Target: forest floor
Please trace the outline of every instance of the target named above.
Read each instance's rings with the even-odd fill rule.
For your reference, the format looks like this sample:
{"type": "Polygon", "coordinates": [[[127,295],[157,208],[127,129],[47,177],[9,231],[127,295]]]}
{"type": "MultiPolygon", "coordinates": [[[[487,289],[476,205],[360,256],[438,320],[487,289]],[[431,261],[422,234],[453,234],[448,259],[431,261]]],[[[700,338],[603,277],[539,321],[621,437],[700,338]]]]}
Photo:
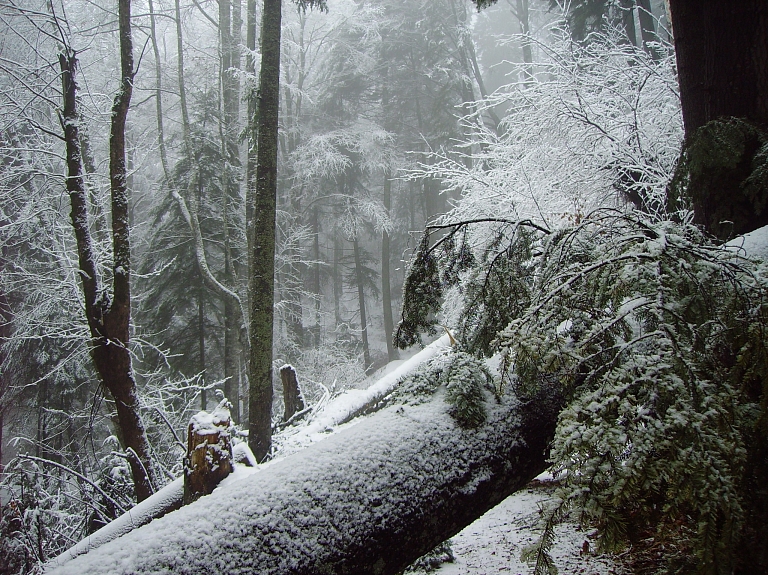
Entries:
{"type": "MultiPolygon", "coordinates": [[[[537,527],[540,514],[539,504],[552,496],[554,485],[551,480],[535,480],[524,489],[510,496],[451,539],[453,559],[429,571],[423,568],[408,571],[409,574],[422,575],[429,572],[438,575],[493,575],[497,574],[526,575],[532,573],[532,567],[521,560],[522,550],[536,540],[539,534],[537,527]]],[[[552,553],[559,575],[627,575],[633,572],[626,567],[622,557],[595,553],[594,530],[584,530],[578,524],[577,518],[570,517],[556,528],[556,538],[552,553]]]]}

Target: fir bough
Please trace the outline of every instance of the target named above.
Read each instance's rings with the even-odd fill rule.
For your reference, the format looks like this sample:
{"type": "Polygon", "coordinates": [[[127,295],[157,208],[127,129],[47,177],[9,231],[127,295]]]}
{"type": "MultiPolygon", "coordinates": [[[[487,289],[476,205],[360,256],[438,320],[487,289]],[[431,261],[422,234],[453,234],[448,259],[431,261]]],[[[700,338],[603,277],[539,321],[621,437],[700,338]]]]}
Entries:
{"type": "MultiPolygon", "coordinates": [[[[657,529],[660,534],[679,521],[689,525],[697,574],[731,573],[745,515],[743,481],[749,446],[745,440],[756,430],[768,367],[766,359],[766,283],[749,263],[728,249],[710,244],[695,227],[663,222],[653,224],[637,217],[604,213],[547,241],[529,309],[498,336],[515,381],[523,390],[556,381],[570,401],[561,413],[550,457],[556,470],[564,474],[557,514],[568,508],[578,508],[585,522],[598,524],[601,549],[617,549],[632,535],[627,530],[657,529]]],[[[537,572],[548,572],[547,546],[556,517],[548,515],[537,551],[537,572]]]]}
{"type": "Polygon", "coordinates": [[[482,361],[465,352],[457,351],[436,358],[416,370],[402,381],[395,392],[388,399],[388,403],[410,404],[414,405],[428,401],[441,386],[446,387],[445,400],[449,406],[448,411],[460,427],[469,429],[478,427],[487,420],[485,404],[488,392],[493,391],[493,376],[482,361]]]}
{"type": "Polygon", "coordinates": [[[403,350],[417,343],[421,343],[421,332],[424,331],[431,335],[436,333],[436,325],[435,314],[440,310],[442,291],[442,284],[440,280],[437,259],[430,249],[429,240],[429,234],[425,233],[419,248],[410,265],[403,287],[404,292],[402,318],[397,328],[394,338],[395,345],[403,350]]]}

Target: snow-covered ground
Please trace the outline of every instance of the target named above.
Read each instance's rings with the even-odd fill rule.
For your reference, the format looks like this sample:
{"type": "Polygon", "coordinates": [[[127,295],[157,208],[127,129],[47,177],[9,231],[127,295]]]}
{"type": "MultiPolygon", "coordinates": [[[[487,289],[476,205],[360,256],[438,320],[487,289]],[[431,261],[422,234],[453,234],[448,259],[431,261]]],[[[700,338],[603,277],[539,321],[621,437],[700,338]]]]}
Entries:
{"type": "MultiPolygon", "coordinates": [[[[545,481],[534,483],[527,488],[512,495],[451,539],[451,546],[454,556],[454,562],[444,563],[432,573],[436,575],[493,575],[497,574],[526,575],[532,573],[532,567],[521,561],[521,553],[524,547],[534,542],[539,534],[536,528],[539,515],[539,503],[551,495],[552,487],[545,481]]],[[[626,575],[630,573],[609,555],[595,555],[592,533],[582,530],[572,518],[556,528],[557,536],[552,554],[560,575],[626,575]],[[585,554],[585,542],[589,548],[585,554]]],[[[416,575],[422,575],[427,571],[417,570],[416,575]]]]}

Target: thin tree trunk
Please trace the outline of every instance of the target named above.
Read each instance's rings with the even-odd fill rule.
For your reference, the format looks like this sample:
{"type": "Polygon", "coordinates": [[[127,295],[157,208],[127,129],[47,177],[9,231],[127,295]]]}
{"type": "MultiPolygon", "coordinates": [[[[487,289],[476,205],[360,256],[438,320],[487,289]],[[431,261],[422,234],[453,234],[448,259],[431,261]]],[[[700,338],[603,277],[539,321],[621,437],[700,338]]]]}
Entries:
{"type": "Polygon", "coordinates": [[[638,15],[639,19],[644,50],[655,60],[659,60],[661,55],[657,46],[653,46],[650,44],[659,42],[656,32],[655,20],[651,8],[650,0],[637,0],[638,15]]]}
{"type": "Polygon", "coordinates": [[[175,0],[175,16],[177,48],[177,70],[179,89],[179,100],[182,117],[182,125],[183,139],[187,154],[191,157],[191,139],[189,117],[186,98],[186,93],[184,75],[183,29],[182,24],[180,6],[180,0],[175,0]]]}
{"type": "Polygon", "coordinates": [[[363,346],[364,360],[366,374],[370,369],[372,365],[368,336],[368,329],[365,302],[362,266],[359,243],[358,238],[356,237],[352,240],[354,253],[355,269],[361,325],[361,334],[363,346]]]}
{"type": "Polygon", "coordinates": [[[343,284],[341,266],[341,260],[343,256],[343,247],[341,239],[338,232],[334,236],[333,280],[334,313],[335,327],[338,328],[343,323],[343,319],[341,315],[341,300],[343,296],[343,284]]]}
{"type": "Polygon", "coordinates": [[[319,348],[321,337],[321,308],[322,302],[320,246],[320,240],[319,207],[314,204],[312,212],[313,255],[314,262],[312,268],[312,291],[314,295],[314,324],[312,328],[313,344],[315,348],[319,348]]]}
{"type": "Polygon", "coordinates": [[[171,180],[164,135],[162,97],[162,70],[156,32],[156,21],[154,9],[153,0],[149,0],[150,24],[150,36],[155,62],[155,94],[157,134],[158,146],[165,179],[171,185],[171,180]]]}
{"type": "Polygon", "coordinates": [[[281,18],[281,0],[265,0],[263,6],[261,34],[261,61],[258,104],[258,141],[256,175],[256,186],[253,205],[253,247],[249,277],[250,308],[249,425],[249,446],[258,460],[262,460],[268,455],[271,444],[271,418],[273,394],[273,377],[272,357],[274,306],[274,269],[277,177],[278,116],[279,94],[281,18]]]}
{"type": "Polygon", "coordinates": [[[77,62],[75,55],[70,51],[60,55],[64,101],[63,111],[68,173],[67,184],[72,210],[72,221],[77,243],[87,319],[94,342],[92,355],[95,366],[104,384],[114,398],[121,438],[129,459],[137,500],[141,501],[153,493],[156,477],[144,426],[140,415],[137,389],[133,374],[129,349],[130,321],[130,278],[129,205],[126,181],[125,144],[125,125],[132,92],[133,76],[133,62],[130,11],[130,0],[120,0],[118,6],[121,65],[120,88],[113,104],[110,133],[110,185],[112,201],[113,281],[112,300],[105,296],[99,282],[88,224],[87,198],[83,178],[78,130],[75,81],[77,62]]]}
{"type": "Polygon", "coordinates": [[[635,4],[635,0],[620,0],[620,5],[622,21],[622,25],[624,29],[626,37],[626,41],[633,46],[637,46],[637,36],[634,16],[635,4]]]}
{"type": "Polygon", "coordinates": [[[199,371],[202,385],[201,394],[201,410],[207,410],[207,393],[205,388],[206,380],[206,358],[205,349],[206,345],[205,332],[205,304],[203,295],[204,285],[201,279],[201,283],[198,290],[198,335],[199,357],[199,371]]]}
{"type": "Polygon", "coordinates": [[[530,35],[529,0],[517,0],[517,17],[520,25],[521,33],[525,38],[522,43],[523,61],[525,65],[524,72],[526,83],[532,82],[533,76],[533,66],[532,47],[529,39],[530,35]]]}
{"type": "MultiPolygon", "coordinates": [[[[399,359],[399,353],[393,342],[394,326],[391,291],[390,266],[391,255],[390,244],[390,238],[387,231],[383,229],[382,234],[381,278],[382,286],[383,319],[388,358],[389,362],[399,359]]],[[[389,213],[391,206],[391,174],[388,170],[384,176],[384,192],[383,201],[385,210],[389,213]]]]}
{"type": "MultiPolygon", "coordinates": [[[[233,176],[235,170],[240,164],[237,140],[237,118],[239,114],[239,83],[231,68],[239,66],[239,52],[232,31],[234,24],[231,13],[232,3],[228,0],[219,0],[219,32],[221,56],[221,66],[220,75],[222,91],[222,149],[226,164],[223,175],[223,182],[224,272],[224,282],[233,286],[237,284],[231,248],[231,237],[230,208],[233,200],[239,196],[238,184],[233,176]]],[[[224,392],[227,398],[235,398],[237,393],[236,389],[239,349],[239,308],[225,293],[224,298],[224,324],[225,329],[224,346],[224,392]]],[[[233,404],[233,416],[236,421],[240,420],[236,399],[233,404]]],[[[235,20],[238,28],[241,24],[238,9],[235,20]]],[[[234,4],[239,6],[241,0],[234,0],[234,4]]],[[[237,35],[239,44],[239,29],[237,35]]]]}

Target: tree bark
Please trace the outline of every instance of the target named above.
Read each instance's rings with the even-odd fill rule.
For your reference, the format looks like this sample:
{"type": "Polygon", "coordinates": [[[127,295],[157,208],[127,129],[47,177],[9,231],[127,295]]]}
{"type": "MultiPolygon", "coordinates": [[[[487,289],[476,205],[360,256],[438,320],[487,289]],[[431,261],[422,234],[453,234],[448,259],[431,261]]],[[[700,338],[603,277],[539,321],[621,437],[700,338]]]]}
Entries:
{"type": "Polygon", "coordinates": [[[661,56],[658,47],[650,45],[654,43],[658,42],[654,17],[651,8],[650,0],[637,0],[638,16],[640,24],[642,41],[644,50],[651,56],[653,60],[659,60],[661,56]]]}
{"type": "Polygon", "coordinates": [[[283,421],[289,421],[294,414],[304,409],[304,403],[302,394],[300,388],[296,371],[291,365],[285,365],[279,369],[283,389],[284,405],[284,410],[283,421]]]}
{"type": "Polygon", "coordinates": [[[394,575],[445,539],[452,536],[543,471],[561,403],[543,390],[539,396],[521,404],[510,392],[497,404],[489,403],[489,422],[474,430],[461,430],[446,413],[441,396],[421,406],[393,406],[238,483],[236,489],[221,488],[211,495],[54,570],[52,574],[129,573],[198,573],[231,569],[268,575],[365,574],[394,575]],[[213,522],[212,517],[227,517],[226,521],[213,522]],[[203,547],[198,533],[206,533],[203,547]]]}
{"type": "Polygon", "coordinates": [[[766,168],[765,150],[768,145],[768,19],[768,5],[762,0],[743,0],[739,2],[697,2],[693,0],[670,0],[670,10],[673,23],[682,109],[686,140],[676,176],[669,195],[671,206],[683,195],[690,199],[694,213],[694,221],[722,240],[768,225],[768,185],[762,174],[766,168]]]}
{"type": "Polygon", "coordinates": [[[258,101],[258,133],[255,192],[253,199],[252,228],[253,242],[249,274],[250,311],[249,414],[249,446],[257,459],[262,461],[269,452],[271,444],[271,418],[273,394],[272,368],[275,233],[277,176],[278,118],[280,65],[281,0],[265,0],[263,6],[261,36],[261,62],[258,101]]]}
{"type": "Polygon", "coordinates": [[[210,415],[204,410],[193,416],[188,426],[188,442],[184,470],[184,489],[183,504],[188,504],[196,500],[200,497],[212,493],[221,481],[233,471],[232,456],[232,450],[229,431],[231,420],[225,399],[210,415]]]}
{"type": "MultiPolygon", "coordinates": [[[[394,324],[392,305],[390,269],[390,263],[391,255],[389,234],[386,230],[382,230],[382,257],[381,261],[382,271],[381,275],[382,289],[383,313],[383,319],[386,343],[387,347],[388,360],[393,361],[399,359],[399,353],[393,342],[394,324]]],[[[387,170],[384,176],[384,194],[383,199],[384,207],[389,214],[391,207],[391,173],[387,170]]]]}
{"type": "Polygon", "coordinates": [[[77,58],[71,50],[60,55],[64,101],[63,113],[68,175],[67,186],[72,209],[71,216],[76,238],[87,319],[93,341],[91,353],[96,369],[115,402],[120,437],[129,458],[137,500],[141,501],[153,494],[157,479],[144,426],[139,410],[138,392],[133,373],[129,349],[130,323],[130,260],[128,188],[126,184],[125,125],[132,92],[134,74],[130,14],[130,0],[120,0],[118,6],[121,71],[120,87],[113,104],[110,133],[110,184],[112,204],[113,274],[112,299],[101,289],[88,223],[87,196],[83,180],[76,100],[76,76],[77,58]]]}
{"type": "Polygon", "coordinates": [[[627,42],[634,46],[637,46],[637,36],[634,18],[635,0],[620,0],[620,5],[622,21],[622,25],[626,34],[627,42]]]}
{"type": "Polygon", "coordinates": [[[368,329],[365,302],[364,286],[360,250],[358,238],[356,237],[352,240],[355,265],[355,273],[357,288],[361,327],[361,336],[363,345],[364,365],[367,374],[372,365],[368,335],[368,329]]]}
{"type": "Polygon", "coordinates": [[[695,130],[710,121],[722,117],[744,118],[762,127],[768,126],[768,5],[762,0],[741,0],[737,2],[702,2],[695,0],[670,0],[670,8],[673,25],[683,117],[686,136],[692,135],[695,130]]]}

